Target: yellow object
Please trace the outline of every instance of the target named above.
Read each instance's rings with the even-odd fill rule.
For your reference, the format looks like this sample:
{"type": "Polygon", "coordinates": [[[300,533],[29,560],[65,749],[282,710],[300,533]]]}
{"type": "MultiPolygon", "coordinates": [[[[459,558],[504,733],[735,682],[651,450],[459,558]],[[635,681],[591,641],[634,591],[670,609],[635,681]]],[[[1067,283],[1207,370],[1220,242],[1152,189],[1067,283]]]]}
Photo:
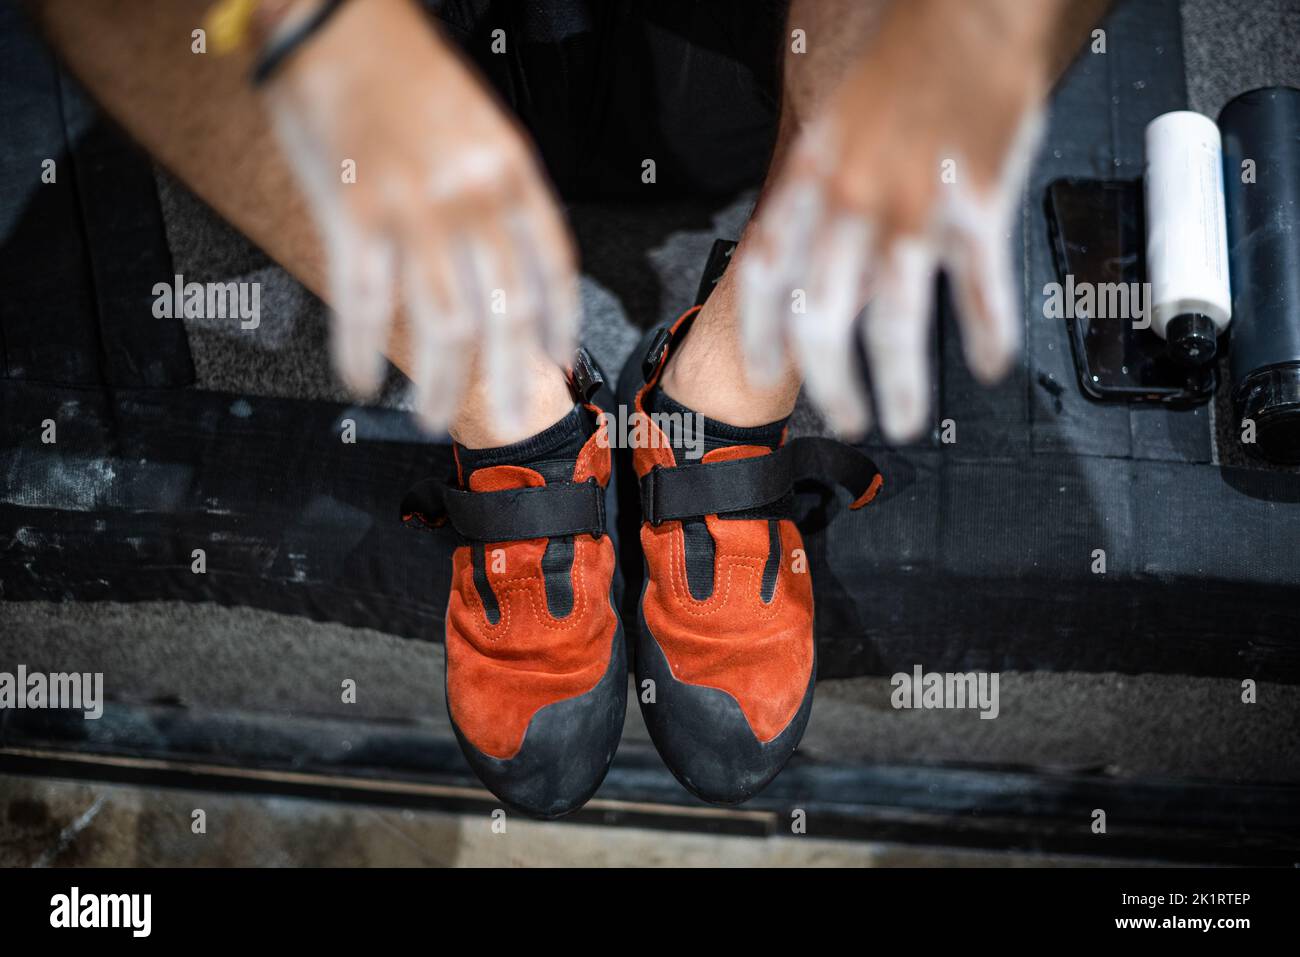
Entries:
{"type": "Polygon", "coordinates": [[[220,0],[212,8],[205,19],[205,27],[214,52],[220,55],[233,53],[243,46],[250,32],[251,24],[262,0],[220,0]]]}

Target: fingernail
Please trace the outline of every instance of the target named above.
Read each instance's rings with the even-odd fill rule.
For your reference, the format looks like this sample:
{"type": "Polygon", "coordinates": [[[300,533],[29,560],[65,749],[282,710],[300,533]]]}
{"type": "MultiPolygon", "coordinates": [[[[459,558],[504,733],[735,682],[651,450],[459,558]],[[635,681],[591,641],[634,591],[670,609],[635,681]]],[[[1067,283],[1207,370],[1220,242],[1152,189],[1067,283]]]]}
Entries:
{"type": "Polygon", "coordinates": [[[741,264],[740,290],[741,339],[747,375],[753,385],[762,387],[775,384],[780,375],[783,340],[780,335],[781,317],[772,315],[777,306],[773,299],[775,291],[771,283],[761,274],[766,265],[752,258],[741,264]]]}
{"type": "Polygon", "coordinates": [[[349,327],[340,325],[334,333],[335,350],[335,365],[345,386],[355,395],[365,398],[372,397],[382,384],[385,365],[383,357],[374,344],[374,337],[364,328],[349,327]]]}
{"type": "Polygon", "coordinates": [[[917,390],[907,386],[893,388],[882,397],[880,415],[882,432],[889,441],[895,443],[903,443],[915,440],[924,432],[927,416],[927,404],[917,390]]]}
{"type": "Polygon", "coordinates": [[[573,361],[577,346],[576,338],[563,329],[553,328],[554,323],[548,323],[544,333],[544,350],[551,360],[560,365],[566,367],[573,361]]]}
{"type": "Polygon", "coordinates": [[[995,384],[1005,376],[1011,367],[1017,351],[1015,347],[987,339],[983,339],[974,348],[968,360],[970,367],[980,381],[987,385],[995,384]]]}
{"type": "Polygon", "coordinates": [[[855,408],[848,404],[841,403],[827,409],[828,417],[835,432],[842,437],[851,441],[858,441],[864,437],[870,425],[870,421],[864,410],[855,408]]]}
{"type": "Polygon", "coordinates": [[[417,400],[415,406],[416,419],[426,431],[435,434],[445,434],[449,426],[454,410],[454,398],[447,390],[439,388],[435,389],[421,388],[417,391],[417,400]]]}

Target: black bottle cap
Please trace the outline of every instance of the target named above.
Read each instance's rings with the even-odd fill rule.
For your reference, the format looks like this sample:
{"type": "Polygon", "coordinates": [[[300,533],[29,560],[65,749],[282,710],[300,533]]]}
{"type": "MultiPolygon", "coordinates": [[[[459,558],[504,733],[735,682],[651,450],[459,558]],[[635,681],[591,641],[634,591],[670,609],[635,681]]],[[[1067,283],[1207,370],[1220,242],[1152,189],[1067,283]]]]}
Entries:
{"type": "Polygon", "coordinates": [[[1247,449],[1275,463],[1293,465],[1300,464],[1300,362],[1260,370],[1248,376],[1236,390],[1239,425],[1249,419],[1253,422],[1255,442],[1247,445],[1247,449]]]}
{"type": "Polygon", "coordinates": [[[1217,329],[1212,319],[1201,313],[1183,313],[1171,319],[1166,327],[1167,352],[1172,359],[1185,366],[1194,368],[1202,366],[1211,361],[1217,353],[1217,329]]]}

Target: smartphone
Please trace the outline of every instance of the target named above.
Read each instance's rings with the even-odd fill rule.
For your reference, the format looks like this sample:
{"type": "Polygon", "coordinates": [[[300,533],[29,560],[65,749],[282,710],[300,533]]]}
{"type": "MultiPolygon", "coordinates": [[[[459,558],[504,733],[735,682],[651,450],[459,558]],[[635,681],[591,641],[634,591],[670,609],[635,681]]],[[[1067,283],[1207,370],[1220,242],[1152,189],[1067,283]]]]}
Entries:
{"type": "MultiPolygon", "coordinates": [[[[1067,276],[1073,276],[1074,288],[1088,282],[1098,286],[1111,283],[1140,284],[1146,280],[1144,207],[1141,180],[1104,180],[1066,178],[1053,181],[1047,189],[1047,213],[1058,280],[1068,290],[1067,276]]],[[[1098,320],[1069,310],[1066,315],[1080,387],[1087,397],[1100,401],[1147,402],[1186,406],[1204,403],[1213,396],[1216,385],[1215,363],[1191,371],[1166,356],[1165,342],[1150,329],[1135,329],[1132,322],[1113,318],[1098,320]]]]}

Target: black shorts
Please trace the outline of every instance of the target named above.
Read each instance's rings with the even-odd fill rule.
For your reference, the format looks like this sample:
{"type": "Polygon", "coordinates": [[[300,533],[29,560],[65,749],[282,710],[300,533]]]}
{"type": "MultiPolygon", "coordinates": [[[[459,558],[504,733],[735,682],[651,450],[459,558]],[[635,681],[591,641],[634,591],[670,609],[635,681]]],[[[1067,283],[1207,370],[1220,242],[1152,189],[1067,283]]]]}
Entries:
{"type": "Polygon", "coordinates": [[[775,137],[788,0],[424,0],[427,7],[534,136],[553,180],[566,198],[617,197],[657,199],[672,195],[732,193],[762,181],[775,137]],[[645,160],[654,160],[655,189],[643,182],[645,160]]]}

